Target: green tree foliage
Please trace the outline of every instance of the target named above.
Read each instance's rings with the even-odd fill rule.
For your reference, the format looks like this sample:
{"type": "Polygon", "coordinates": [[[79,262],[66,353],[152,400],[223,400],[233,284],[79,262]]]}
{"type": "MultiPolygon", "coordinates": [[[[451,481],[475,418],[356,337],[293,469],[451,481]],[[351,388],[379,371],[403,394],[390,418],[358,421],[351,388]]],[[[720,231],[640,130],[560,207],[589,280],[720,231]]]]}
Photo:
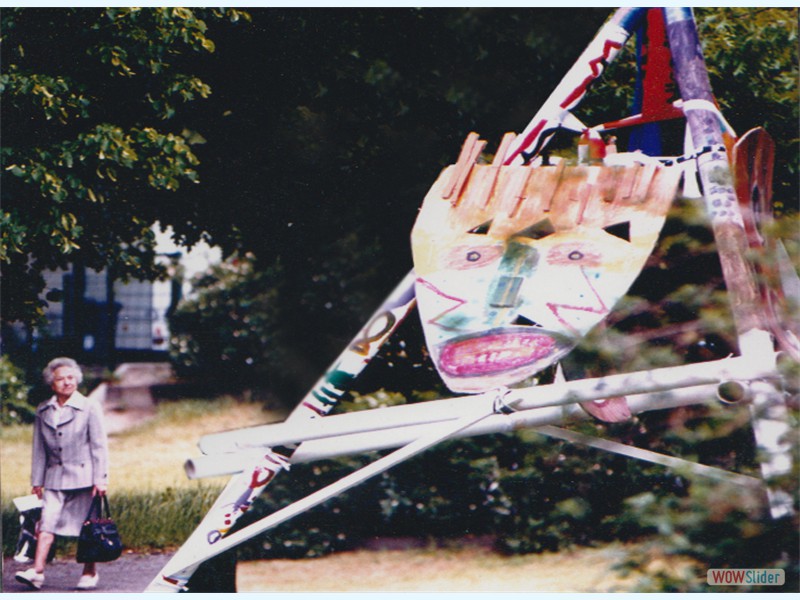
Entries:
{"type": "Polygon", "coordinates": [[[0,356],[0,423],[5,425],[20,422],[33,422],[34,412],[28,401],[29,386],[25,382],[25,373],[17,367],[5,356],[0,356]]]}
{"type": "Polygon", "coordinates": [[[111,266],[123,277],[155,277],[153,224],[159,217],[159,206],[171,201],[169,193],[198,181],[198,159],[191,147],[195,136],[175,119],[178,108],[194,99],[208,97],[211,88],[192,72],[192,61],[215,50],[206,21],[235,20],[247,15],[236,10],[142,9],[21,9],[7,8],[1,14],[3,65],[0,81],[3,109],[3,138],[0,158],[3,175],[0,258],[3,280],[15,282],[2,288],[3,320],[37,323],[43,312],[41,271],[77,262],[97,270],[111,266]]]}
{"type": "Polygon", "coordinates": [[[278,259],[285,270],[285,327],[294,331],[293,345],[315,373],[329,361],[381,297],[410,266],[408,234],[422,196],[440,168],[454,157],[465,134],[477,125],[493,139],[523,123],[608,14],[606,10],[586,10],[577,24],[569,11],[546,9],[532,14],[524,11],[387,9],[263,9],[254,11],[251,26],[223,28],[221,18],[236,17],[239,13],[173,9],[51,10],[4,10],[4,190],[4,275],[19,285],[4,287],[4,319],[32,320],[40,312],[41,270],[76,259],[95,269],[116,261],[120,275],[153,275],[150,223],[172,224],[179,240],[191,243],[205,236],[229,251],[253,251],[264,265],[278,259]],[[343,294],[353,274],[351,263],[365,269],[359,288],[343,294]],[[210,88],[216,92],[202,102],[184,101],[207,96],[210,88]]]}
{"type": "Polygon", "coordinates": [[[754,126],[763,126],[776,141],[776,209],[781,212],[796,212],[800,206],[798,182],[800,163],[800,133],[797,128],[800,117],[800,98],[798,88],[798,10],[794,8],[706,8],[697,10],[698,28],[713,88],[723,113],[739,134],[754,126]]]}
{"type": "MultiPolygon", "coordinates": [[[[699,481],[693,486],[691,494],[684,497],[653,494],[648,492],[633,496],[627,502],[625,518],[653,535],[645,544],[630,552],[619,568],[623,573],[634,574],[638,582],[636,592],[763,592],[767,589],[758,585],[709,588],[705,580],[709,568],[727,568],[784,569],[786,584],[774,591],[797,592],[800,588],[798,521],[796,515],[775,519],[764,509],[762,497],[732,485],[699,481]],[[679,556],[687,560],[686,572],[678,573],[666,566],[665,558],[679,556]]],[[[798,479],[795,475],[793,479],[795,487],[798,479]]]]}
{"type": "MultiPolygon", "coordinates": [[[[31,319],[41,312],[39,271],[77,259],[94,268],[115,262],[121,275],[153,275],[151,222],[174,226],[178,239],[190,244],[204,237],[232,252],[253,252],[264,269],[279,263],[283,272],[280,316],[293,356],[307,364],[297,389],[306,389],[410,266],[408,236],[422,198],[442,167],[456,158],[462,139],[473,129],[495,145],[506,131],[520,131],[609,15],[605,9],[254,9],[249,25],[229,27],[226,20],[243,17],[236,11],[169,9],[97,9],[7,10],[3,12],[3,254],[2,273],[18,285],[3,287],[4,319],[31,319]]],[[[766,123],[779,144],[778,201],[791,210],[796,204],[796,178],[787,170],[798,163],[796,81],[796,9],[698,9],[697,18],[719,100],[737,131],[766,123]]],[[[631,98],[632,54],[628,51],[587,98],[587,124],[626,115],[631,98]]]]}
{"type": "MultiPolygon", "coordinates": [[[[181,302],[170,319],[170,356],[179,373],[188,378],[203,378],[210,393],[249,389],[258,393],[266,391],[291,404],[306,392],[298,383],[320,376],[317,363],[297,352],[294,340],[297,332],[285,326],[286,314],[298,309],[311,313],[319,295],[339,298],[324,305],[322,317],[334,323],[363,309],[366,284],[371,268],[357,248],[357,237],[348,235],[337,242],[336,249],[324,264],[324,270],[313,277],[309,283],[311,288],[296,295],[287,291],[287,279],[282,261],[268,262],[266,267],[251,254],[234,255],[194,279],[192,296],[181,302]]],[[[321,335],[317,343],[320,347],[331,339],[321,335]]],[[[330,347],[326,352],[342,349],[330,347]]],[[[412,386],[402,390],[411,393],[412,386]]]]}

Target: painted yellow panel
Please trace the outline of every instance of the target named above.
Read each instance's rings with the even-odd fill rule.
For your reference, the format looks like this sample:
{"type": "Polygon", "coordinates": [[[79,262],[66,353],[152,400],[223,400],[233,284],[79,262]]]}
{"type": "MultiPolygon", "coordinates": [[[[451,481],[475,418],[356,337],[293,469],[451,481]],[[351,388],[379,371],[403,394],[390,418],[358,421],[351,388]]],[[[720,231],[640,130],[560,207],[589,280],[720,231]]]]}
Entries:
{"type": "Polygon", "coordinates": [[[466,142],[458,163],[445,169],[426,196],[412,234],[417,300],[428,347],[442,379],[454,392],[479,392],[524,381],[568,353],[585,333],[602,321],[637,277],[654,246],[679,183],[682,169],[642,157],[620,166],[558,164],[550,166],[501,166],[497,156],[491,165],[475,163],[484,144],[473,134],[466,142]]]}

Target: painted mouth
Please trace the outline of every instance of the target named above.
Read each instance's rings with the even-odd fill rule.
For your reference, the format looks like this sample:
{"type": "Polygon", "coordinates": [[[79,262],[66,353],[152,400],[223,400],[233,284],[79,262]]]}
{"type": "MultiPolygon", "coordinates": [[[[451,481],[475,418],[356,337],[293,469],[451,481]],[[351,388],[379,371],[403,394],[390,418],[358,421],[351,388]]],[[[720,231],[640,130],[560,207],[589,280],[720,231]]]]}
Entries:
{"type": "Polygon", "coordinates": [[[490,375],[518,369],[541,361],[552,355],[557,351],[559,344],[553,336],[545,333],[514,329],[503,329],[486,332],[482,334],[449,342],[442,347],[439,359],[440,369],[448,375],[456,377],[469,377],[490,375]]]}

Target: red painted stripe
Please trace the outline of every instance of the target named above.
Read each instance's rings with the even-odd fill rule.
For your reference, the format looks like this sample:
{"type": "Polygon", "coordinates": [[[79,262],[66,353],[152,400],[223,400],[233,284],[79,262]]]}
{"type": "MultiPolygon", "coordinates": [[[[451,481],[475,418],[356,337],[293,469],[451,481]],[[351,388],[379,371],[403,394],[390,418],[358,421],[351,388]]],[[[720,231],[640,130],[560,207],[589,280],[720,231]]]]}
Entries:
{"type": "Polygon", "coordinates": [[[308,402],[304,402],[302,405],[307,408],[311,410],[321,416],[324,416],[328,413],[319,409],[308,402]]]}
{"type": "Polygon", "coordinates": [[[605,61],[609,59],[612,49],[619,49],[623,46],[619,43],[611,40],[606,40],[604,44],[602,55],[590,61],[589,65],[591,69],[591,75],[586,77],[582,83],[562,102],[560,106],[565,109],[572,105],[574,102],[584,95],[591,82],[601,74],[603,69],[600,65],[605,61]]]}
{"type": "Polygon", "coordinates": [[[523,152],[528,147],[533,144],[547,123],[547,119],[544,119],[539,122],[529,134],[527,134],[522,143],[516,151],[512,152],[510,156],[505,160],[504,165],[510,165],[517,156],[523,152]]]}

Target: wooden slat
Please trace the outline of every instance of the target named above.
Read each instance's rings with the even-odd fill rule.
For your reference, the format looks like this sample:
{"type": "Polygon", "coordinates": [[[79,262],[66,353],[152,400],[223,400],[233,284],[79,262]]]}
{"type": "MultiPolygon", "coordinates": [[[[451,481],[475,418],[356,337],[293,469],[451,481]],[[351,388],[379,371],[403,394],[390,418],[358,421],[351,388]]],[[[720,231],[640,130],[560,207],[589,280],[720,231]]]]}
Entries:
{"type": "Polygon", "coordinates": [[[473,167],[478,159],[486,144],[485,140],[480,140],[477,133],[472,132],[468,135],[463,146],[449,185],[445,189],[442,198],[449,200],[455,205],[457,203],[467,179],[473,167]]]}
{"type": "Polygon", "coordinates": [[[763,243],[763,238],[758,228],[759,220],[771,218],[772,207],[772,182],[774,166],[775,146],[774,141],[764,129],[759,127],[746,132],[737,142],[734,148],[732,160],[736,195],[743,218],[749,245],[758,249],[763,243]]]}
{"type": "Polygon", "coordinates": [[[462,145],[460,153],[451,177],[450,182],[443,191],[442,196],[443,199],[450,199],[454,192],[463,170],[470,164],[469,159],[472,153],[473,148],[479,139],[479,135],[474,132],[470,132],[462,145]]]}
{"type": "Polygon", "coordinates": [[[622,176],[618,181],[617,192],[614,198],[614,202],[624,202],[630,198],[636,181],[637,172],[640,167],[638,166],[633,166],[624,169],[622,176]]]}
{"type": "Polygon", "coordinates": [[[564,168],[548,212],[554,224],[560,229],[570,229],[576,226],[583,206],[582,192],[585,187],[586,178],[588,171],[588,167],[582,165],[578,166],[571,165],[564,168]]]}
{"type": "Polygon", "coordinates": [[[511,210],[507,212],[508,218],[513,219],[516,217],[519,212],[520,208],[527,198],[527,190],[528,184],[535,169],[528,167],[524,167],[517,175],[517,180],[513,188],[513,202],[511,205],[511,210]]]}
{"type": "Polygon", "coordinates": [[[648,196],[648,191],[653,181],[658,165],[654,163],[649,163],[640,169],[632,195],[631,203],[640,204],[647,201],[648,196]]]}
{"type": "Polygon", "coordinates": [[[503,137],[493,160],[490,172],[491,174],[487,185],[488,189],[484,194],[483,202],[484,208],[488,206],[495,191],[500,170],[510,147],[517,135],[512,132],[508,132],[503,137]]]}
{"type": "Polygon", "coordinates": [[[580,190],[580,208],[577,217],[577,224],[579,225],[583,223],[588,203],[594,204],[602,198],[601,189],[598,184],[601,172],[596,168],[590,168],[586,173],[586,177],[580,190]]]}
{"type": "Polygon", "coordinates": [[[604,203],[613,203],[616,193],[617,185],[624,168],[617,166],[603,168],[598,183],[600,188],[601,198],[604,203]]]}
{"type": "Polygon", "coordinates": [[[566,161],[562,160],[557,166],[553,184],[551,189],[549,190],[545,209],[544,207],[544,212],[550,212],[556,197],[556,192],[557,192],[566,168],[566,161]]]}

